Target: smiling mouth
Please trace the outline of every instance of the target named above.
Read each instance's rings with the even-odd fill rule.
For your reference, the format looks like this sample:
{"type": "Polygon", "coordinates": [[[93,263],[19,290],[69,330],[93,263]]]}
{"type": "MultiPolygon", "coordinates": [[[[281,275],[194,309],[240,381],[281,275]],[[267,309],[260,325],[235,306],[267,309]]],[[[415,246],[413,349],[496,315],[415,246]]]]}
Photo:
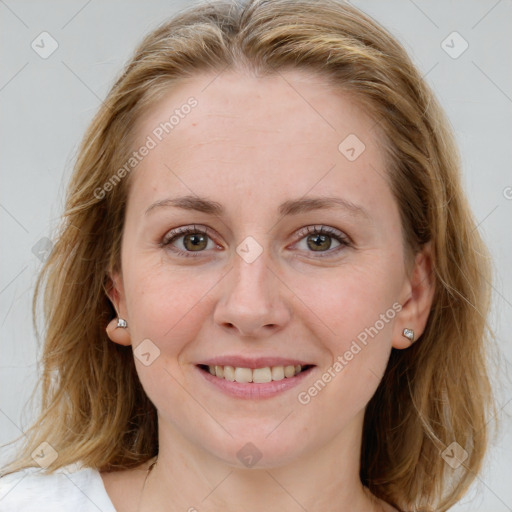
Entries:
{"type": "Polygon", "coordinates": [[[252,369],[251,368],[228,366],[222,366],[216,365],[214,366],[201,364],[197,366],[202,370],[218,378],[232,382],[245,383],[268,383],[274,381],[278,381],[292,378],[314,367],[314,365],[293,365],[265,367],[252,369]]]}

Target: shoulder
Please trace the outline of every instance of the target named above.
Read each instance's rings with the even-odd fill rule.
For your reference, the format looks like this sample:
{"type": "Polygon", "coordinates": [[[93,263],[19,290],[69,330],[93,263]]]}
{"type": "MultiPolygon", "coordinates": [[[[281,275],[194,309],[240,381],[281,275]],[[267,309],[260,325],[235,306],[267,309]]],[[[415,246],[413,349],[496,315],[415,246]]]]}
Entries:
{"type": "Polygon", "coordinates": [[[0,477],[0,512],[60,512],[72,510],[76,512],[89,512],[101,510],[103,512],[115,512],[115,508],[109,498],[104,486],[99,472],[95,469],[83,467],[78,464],[74,464],[62,468],[52,473],[47,473],[40,468],[29,468],[0,477]]]}

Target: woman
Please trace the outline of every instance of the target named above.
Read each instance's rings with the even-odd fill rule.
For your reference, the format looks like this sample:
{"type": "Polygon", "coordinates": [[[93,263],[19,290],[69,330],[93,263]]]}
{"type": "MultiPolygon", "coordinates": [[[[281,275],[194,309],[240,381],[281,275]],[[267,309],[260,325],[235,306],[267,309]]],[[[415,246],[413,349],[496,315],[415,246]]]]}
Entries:
{"type": "Polygon", "coordinates": [[[10,490],[0,502],[0,510],[83,510],[136,511],[182,510],[445,511],[460,499],[479,470],[485,450],[491,395],[485,360],[489,282],[486,253],[461,188],[456,150],[442,110],[401,46],[385,30],[355,8],[333,0],[209,2],[187,10],[148,35],[106,99],[85,136],[69,188],[63,228],[37,285],[36,298],[44,287],[45,334],[42,413],[17,460],[3,470],[2,485],[10,490]]]}

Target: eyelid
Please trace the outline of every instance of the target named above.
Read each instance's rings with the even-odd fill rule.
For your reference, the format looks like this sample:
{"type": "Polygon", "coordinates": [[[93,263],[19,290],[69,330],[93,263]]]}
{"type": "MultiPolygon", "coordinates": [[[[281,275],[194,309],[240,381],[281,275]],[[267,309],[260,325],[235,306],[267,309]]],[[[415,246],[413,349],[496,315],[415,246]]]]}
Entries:
{"type": "Polygon", "coordinates": [[[162,239],[161,245],[167,245],[172,240],[177,237],[192,233],[201,233],[210,236],[210,229],[205,226],[201,225],[193,224],[194,225],[179,226],[181,227],[174,228],[166,233],[162,239]]]}
{"type": "Polygon", "coordinates": [[[320,224],[312,225],[306,226],[298,231],[296,235],[301,240],[305,236],[316,233],[320,234],[324,234],[337,239],[341,243],[345,243],[348,245],[352,245],[353,243],[351,239],[347,234],[340,230],[336,228],[320,224]]]}
{"type": "Polygon", "coordinates": [[[192,225],[187,225],[169,230],[158,244],[161,248],[169,250],[178,257],[189,258],[200,257],[205,255],[201,253],[209,254],[205,251],[186,251],[173,246],[171,242],[188,234],[194,234],[199,233],[207,235],[214,244],[219,245],[215,240],[215,234],[213,237],[212,234],[213,230],[205,226],[194,224],[192,225]]]}
{"type": "MultiPolygon", "coordinates": [[[[337,247],[331,248],[325,251],[305,251],[305,256],[303,256],[311,260],[316,260],[324,258],[336,258],[340,256],[342,252],[348,248],[355,248],[351,238],[345,233],[333,227],[324,225],[309,225],[299,230],[295,235],[297,239],[293,244],[292,247],[298,244],[309,235],[314,234],[318,234],[325,235],[337,241],[339,245],[337,247]]],[[[294,256],[299,257],[304,254],[300,252],[294,256]]]]}

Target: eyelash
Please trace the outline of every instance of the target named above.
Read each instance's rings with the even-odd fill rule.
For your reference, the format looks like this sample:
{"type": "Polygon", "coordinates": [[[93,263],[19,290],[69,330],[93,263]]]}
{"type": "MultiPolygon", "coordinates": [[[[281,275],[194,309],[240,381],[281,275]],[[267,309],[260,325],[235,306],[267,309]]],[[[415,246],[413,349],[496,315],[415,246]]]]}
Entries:
{"type": "MultiPolygon", "coordinates": [[[[298,238],[297,243],[305,237],[312,234],[317,234],[326,235],[334,239],[340,243],[340,246],[326,251],[318,251],[318,257],[325,257],[333,254],[346,247],[351,247],[352,243],[348,236],[344,235],[342,232],[330,227],[324,226],[308,226],[299,230],[297,234],[298,238]]],[[[199,257],[203,251],[183,251],[170,245],[179,238],[188,234],[202,234],[212,238],[209,234],[208,229],[201,226],[192,225],[178,228],[167,233],[159,245],[162,247],[173,247],[170,249],[179,256],[188,257],[199,257]]]]}

